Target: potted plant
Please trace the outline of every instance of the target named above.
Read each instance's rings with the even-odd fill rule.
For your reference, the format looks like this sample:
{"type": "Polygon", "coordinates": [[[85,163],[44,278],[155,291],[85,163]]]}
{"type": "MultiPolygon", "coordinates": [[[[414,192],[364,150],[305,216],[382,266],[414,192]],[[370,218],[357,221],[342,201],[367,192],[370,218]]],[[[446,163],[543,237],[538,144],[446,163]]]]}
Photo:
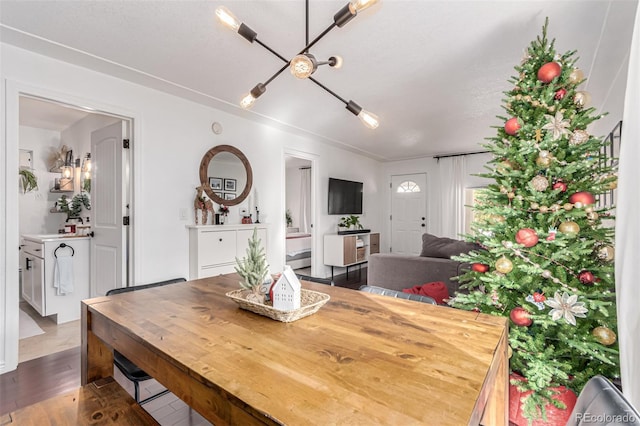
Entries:
{"type": "Polygon", "coordinates": [[[339,222],[338,225],[339,228],[344,228],[347,230],[359,230],[363,229],[363,227],[360,223],[359,217],[355,215],[349,215],[351,216],[342,217],[339,222]]]}
{"type": "Polygon", "coordinates": [[[21,182],[23,193],[26,193],[38,189],[37,178],[33,172],[27,169],[23,169],[18,172],[21,177],[21,182]]]}
{"type": "Polygon", "coordinates": [[[292,215],[290,209],[287,209],[285,215],[286,225],[287,227],[291,227],[292,225],[292,215]]]}
{"type": "Polygon", "coordinates": [[[258,237],[257,232],[257,228],[254,228],[254,232],[248,242],[248,247],[246,253],[248,255],[241,260],[236,257],[236,263],[235,270],[242,279],[239,284],[244,289],[249,291],[245,298],[256,303],[264,304],[264,293],[261,292],[262,285],[269,274],[269,266],[266,260],[266,255],[264,250],[260,245],[261,241],[258,237]]]}

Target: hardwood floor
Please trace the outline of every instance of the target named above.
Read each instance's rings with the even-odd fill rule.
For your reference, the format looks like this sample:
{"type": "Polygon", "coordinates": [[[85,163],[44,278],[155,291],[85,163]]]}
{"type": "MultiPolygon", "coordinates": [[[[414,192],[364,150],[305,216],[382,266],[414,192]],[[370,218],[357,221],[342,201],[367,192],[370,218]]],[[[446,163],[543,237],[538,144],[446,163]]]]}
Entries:
{"type": "Polygon", "coordinates": [[[26,302],[20,302],[20,309],[27,313],[45,333],[43,334],[19,340],[19,363],[37,358],[54,353],[77,347],[80,345],[80,320],[73,321],[57,325],[53,319],[41,316],[26,302]]]}
{"type": "MultiPolygon", "coordinates": [[[[37,315],[31,315],[46,334],[23,339],[20,343],[20,360],[23,356],[29,360],[19,362],[17,370],[0,375],[0,415],[8,413],[17,409],[69,391],[80,386],[80,325],[78,320],[63,328],[63,332],[58,333],[51,319],[41,318],[37,315]],[[48,354],[43,356],[37,354],[48,354]]],[[[173,394],[169,393],[142,406],[162,425],[183,426],[194,425],[211,425],[207,421],[173,394]]],[[[342,287],[356,289],[367,283],[367,270],[364,266],[360,272],[356,269],[349,271],[349,278],[344,274],[335,276],[334,285],[342,287]]],[[[156,393],[163,387],[153,379],[141,384],[141,399],[156,393]]],[[[132,396],[134,391],[133,384],[122,375],[116,367],[114,377],[132,396]]]]}

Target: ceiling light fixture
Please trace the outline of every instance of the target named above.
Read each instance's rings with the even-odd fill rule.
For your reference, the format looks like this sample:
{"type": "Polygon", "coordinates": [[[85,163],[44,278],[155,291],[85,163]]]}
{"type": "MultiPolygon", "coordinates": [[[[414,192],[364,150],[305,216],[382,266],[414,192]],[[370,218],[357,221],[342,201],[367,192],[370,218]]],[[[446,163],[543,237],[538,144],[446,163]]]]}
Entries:
{"type": "Polygon", "coordinates": [[[367,111],[351,100],[347,101],[325,86],[312,76],[319,66],[328,65],[333,68],[340,68],[342,64],[342,58],[338,56],[331,56],[327,61],[318,61],[308,50],[335,27],[342,27],[360,12],[375,4],[379,0],[352,0],[333,16],[333,23],[317,36],[313,41],[309,42],[309,0],[305,0],[306,22],[306,32],[305,47],[295,56],[290,60],[281,55],[258,39],[256,32],[236,18],[225,6],[221,6],[216,9],[215,14],[219,21],[229,28],[235,31],[251,43],[258,43],[286,64],[267,80],[263,83],[259,83],[247,94],[243,97],[240,103],[241,107],[247,109],[252,107],[258,97],[265,93],[267,85],[288,68],[293,76],[300,79],[308,79],[345,104],[346,108],[360,119],[367,127],[374,129],[378,127],[379,121],[377,116],[367,111]]]}

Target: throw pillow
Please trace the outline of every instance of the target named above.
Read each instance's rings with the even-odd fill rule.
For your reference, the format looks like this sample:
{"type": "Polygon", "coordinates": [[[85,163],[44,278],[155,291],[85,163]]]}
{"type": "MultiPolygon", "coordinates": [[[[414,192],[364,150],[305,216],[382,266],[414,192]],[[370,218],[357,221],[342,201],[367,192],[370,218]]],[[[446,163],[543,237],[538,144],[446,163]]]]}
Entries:
{"type": "Polygon", "coordinates": [[[445,299],[449,298],[448,290],[444,282],[439,281],[437,282],[426,283],[422,285],[417,285],[411,288],[401,290],[405,293],[416,294],[430,297],[435,300],[437,304],[441,304],[445,303],[445,299]]]}
{"type": "Polygon", "coordinates": [[[444,237],[439,237],[426,233],[422,237],[422,251],[420,256],[425,257],[429,257],[444,258],[448,259],[452,256],[456,256],[462,253],[467,253],[472,250],[478,250],[480,247],[476,244],[444,237]]]}

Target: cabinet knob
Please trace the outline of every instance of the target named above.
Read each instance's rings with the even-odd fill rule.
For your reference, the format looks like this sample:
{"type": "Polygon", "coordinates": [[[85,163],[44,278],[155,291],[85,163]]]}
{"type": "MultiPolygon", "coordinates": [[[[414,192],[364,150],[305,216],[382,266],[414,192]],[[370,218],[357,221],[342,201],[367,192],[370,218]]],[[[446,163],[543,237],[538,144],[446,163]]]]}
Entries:
{"type": "Polygon", "coordinates": [[[421,227],[425,227],[426,226],[423,222],[423,224],[421,224],[421,227]]]}
{"type": "Polygon", "coordinates": [[[43,251],[40,249],[36,249],[33,251],[43,251]]]}
{"type": "Polygon", "coordinates": [[[221,238],[219,238],[219,241],[221,242],[224,240],[221,238]]]}

